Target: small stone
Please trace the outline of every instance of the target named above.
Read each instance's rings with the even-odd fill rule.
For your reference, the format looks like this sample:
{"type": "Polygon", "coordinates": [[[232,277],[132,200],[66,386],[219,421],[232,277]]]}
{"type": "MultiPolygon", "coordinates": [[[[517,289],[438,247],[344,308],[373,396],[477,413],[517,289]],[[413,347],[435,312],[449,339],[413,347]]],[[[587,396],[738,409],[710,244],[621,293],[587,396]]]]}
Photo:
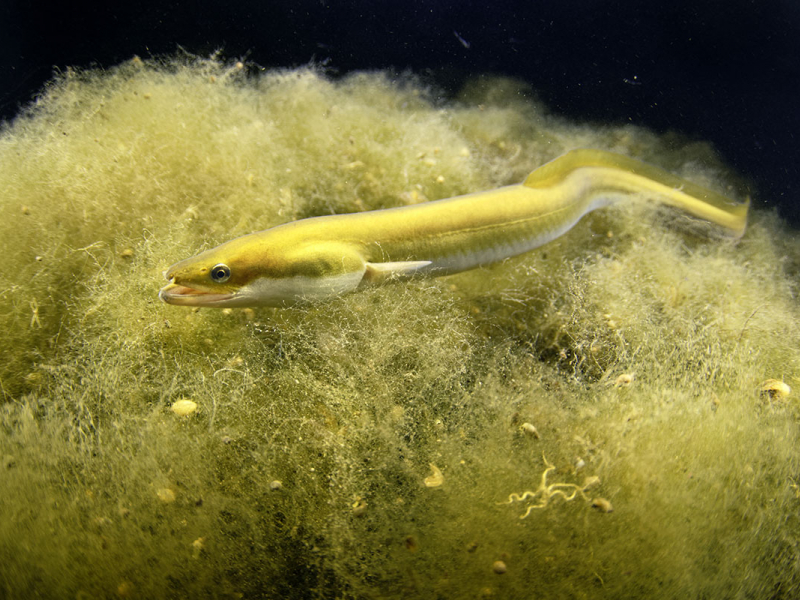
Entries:
{"type": "Polygon", "coordinates": [[[173,403],[170,408],[177,416],[184,417],[188,416],[194,413],[197,409],[197,405],[194,401],[184,398],[173,403]]]}
{"type": "Polygon", "coordinates": [[[192,554],[193,558],[197,559],[205,548],[205,543],[206,537],[199,537],[192,542],[192,554]]]}
{"type": "Polygon", "coordinates": [[[355,517],[361,517],[365,515],[367,510],[367,504],[365,500],[358,498],[352,505],[352,512],[355,517]]]}
{"type": "Polygon", "coordinates": [[[126,598],[131,596],[134,590],[134,585],[129,581],[125,580],[120,582],[116,590],[117,595],[122,598],[126,598]]]}
{"type": "Polygon", "coordinates": [[[499,575],[507,573],[507,566],[504,561],[498,560],[493,563],[492,568],[493,572],[499,575]]]}
{"type": "Polygon", "coordinates": [[[535,439],[540,439],[540,435],[538,431],[534,425],[528,422],[524,422],[520,427],[520,430],[527,435],[531,436],[535,439]]]}
{"type": "Polygon", "coordinates": [[[587,476],[584,480],[583,484],[581,488],[584,491],[590,489],[599,485],[600,483],[600,478],[597,476],[587,476]]]}
{"type": "Polygon", "coordinates": [[[176,499],[176,495],[174,491],[170,488],[161,488],[156,491],[156,494],[159,500],[166,504],[173,503],[176,499]]]}
{"type": "Polygon", "coordinates": [[[769,379],[762,382],[760,389],[762,394],[766,396],[771,400],[785,400],[791,392],[790,386],[781,380],[773,379],[769,379]]]}
{"type": "Polygon", "coordinates": [[[99,528],[103,528],[109,526],[114,522],[110,518],[103,516],[99,516],[92,519],[92,524],[99,528]]]}
{"type": "Polygon", "coordinates": [[[605,513],[609,513],[613,512],[613,507],[611,503],[606,499],[599,497],[592,500],[592,507],[597,509],[601,512],[605,513]]]}
{"type": "Polygon", "coordinates": [[[269,487],[271,491],[279,491],[282,489],[283,485],[281,481],[279,480],[274,480],[270,482],[269,487]]]}
{"type": "Polygon", "coordinates": [[[38,372],[32,372],[25,375],[24,380],[30,385],[36,385],[42,382],[42,374],[38,372]]]}
{"type": "Polygon", "coordinates": [[[634,374],[622,374],[615,379],[614,387],[621,387],[630,385],[634,379],[634,374]]]}
{"type": "Polygon", "coordinates": [[[226,361],[226,367],[233,369],[241,367],[245,362],[242,357],[237,355],[237,356],[232,357],[226,361]]]}
{"type": "Polygon", "coordinates": [[[425,486],[430,488],[434,487],[438,487],[442,485],[444,481],[443,475],[439,469],[432,463],[430,463],[430,467],[432,470],[432,475],[424,479],[425,486]]]}
{"type": "Polygon", "coordinates": [[[342,165],[341,168],[345,170],[355,170],[360,169],[366,166],[364,162],[358,160],[342,165]]]}

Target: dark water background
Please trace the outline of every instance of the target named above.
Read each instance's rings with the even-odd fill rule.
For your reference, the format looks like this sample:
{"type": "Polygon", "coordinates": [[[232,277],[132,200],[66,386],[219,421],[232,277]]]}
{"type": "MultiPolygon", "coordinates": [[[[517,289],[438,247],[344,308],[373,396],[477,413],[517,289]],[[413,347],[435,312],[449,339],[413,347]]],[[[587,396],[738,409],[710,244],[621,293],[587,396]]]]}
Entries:
{"type": "Polygon", "coordinates": [[[243,58],[264,68],[303,65],[312,61],[326,66],[332,75],[363,69],[409,69],[431,79],[446,93],[455,92],[465,79],[484,73],[514,76],[526,80],[551,109],[575,119],[617,124],[632,123],[661,131],[674,130],[714,143],[727,162],[755,184],[755,206],[778,206],[781,214],[796,225],[800,222],[800,180],[797,163],[800,152],[800,4],[794,0],[547,0],[516,2],[406,0],[402,1],[254,0],[232,3],[213,1],[183,2],[51,2],[13,0],[0,6],[0,119],[11,119],[55,72],[69,65],[110,67],[136,54],[144,57],[173,53],[179,48],[205,56],[220,48],[228,59],[243,58]]]}

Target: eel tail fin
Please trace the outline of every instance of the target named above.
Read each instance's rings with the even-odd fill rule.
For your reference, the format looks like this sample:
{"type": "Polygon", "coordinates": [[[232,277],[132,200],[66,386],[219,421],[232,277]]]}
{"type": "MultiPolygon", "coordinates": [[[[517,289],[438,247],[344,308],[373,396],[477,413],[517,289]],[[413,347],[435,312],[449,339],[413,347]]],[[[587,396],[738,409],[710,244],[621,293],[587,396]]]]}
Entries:
{"type": "Polygon", "coordinates": [[[745,232],[750,201],[749,197],[743,202],[736,202],[717,192],[700,186],[659,168],[623,155],[592,149],[578,149],[569,152],[537,169],[528,176],[524,183],[526,187],[539,188],[551,186],[578,169],[593,168],[599,169],[593,177],[594,185],[604,188],[649,196],[663,204],[676,208],[690,216],[702,219],[719,227],[724,235],[736,238],[741,237],[745,232]]]}

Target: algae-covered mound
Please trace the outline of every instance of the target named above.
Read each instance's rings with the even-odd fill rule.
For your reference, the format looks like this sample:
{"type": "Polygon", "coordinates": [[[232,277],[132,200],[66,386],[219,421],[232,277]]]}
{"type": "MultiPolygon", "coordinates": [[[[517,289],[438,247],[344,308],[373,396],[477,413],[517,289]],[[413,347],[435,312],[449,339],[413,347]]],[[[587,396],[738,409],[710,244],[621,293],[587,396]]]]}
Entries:
{"type": "Polygon", "coordinates": [[[332,82],[314,69],[271,72],[210,60],[178,58],[151,62],[135,59],[108,72],[65,72],[0,135],[2,398],[0,445],[0,595],[6,598],[729,598],[796,598],[800,592],[800,454],[798,448],[800,333],[796,298],[800,243],[774,216],[757,211],[739,243],[702,239],[636,204],[595,213],[554,243],[504,264],[442,279],[389,284],[322,304],[289,309],[194,310],[161,304],[156,297],[167,265],[230,238],[298,218],[408,204],[519,182],[538,165],[574,147],[595,147],[633,155],[731,195],[733,179],[705,145],[636,129],[576,125],[548,115],[514,82],[487,77],[446,103],[414,77],[359,73],[332,82]]]}

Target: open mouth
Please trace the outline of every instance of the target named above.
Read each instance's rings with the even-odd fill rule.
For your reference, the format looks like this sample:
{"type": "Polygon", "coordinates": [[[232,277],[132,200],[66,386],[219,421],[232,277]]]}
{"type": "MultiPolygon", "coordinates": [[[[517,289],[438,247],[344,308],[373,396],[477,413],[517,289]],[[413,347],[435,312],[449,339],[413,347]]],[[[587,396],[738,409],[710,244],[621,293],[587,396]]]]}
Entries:
{"type": "Polygon", "coordinates": [[[160,290],[158,296],[164,302],[169,304],[187,306],[211,306],[223,302],[227,302],[234,298],[234,293],[222,293],[206,292],[171,282],[160,290]]]}

